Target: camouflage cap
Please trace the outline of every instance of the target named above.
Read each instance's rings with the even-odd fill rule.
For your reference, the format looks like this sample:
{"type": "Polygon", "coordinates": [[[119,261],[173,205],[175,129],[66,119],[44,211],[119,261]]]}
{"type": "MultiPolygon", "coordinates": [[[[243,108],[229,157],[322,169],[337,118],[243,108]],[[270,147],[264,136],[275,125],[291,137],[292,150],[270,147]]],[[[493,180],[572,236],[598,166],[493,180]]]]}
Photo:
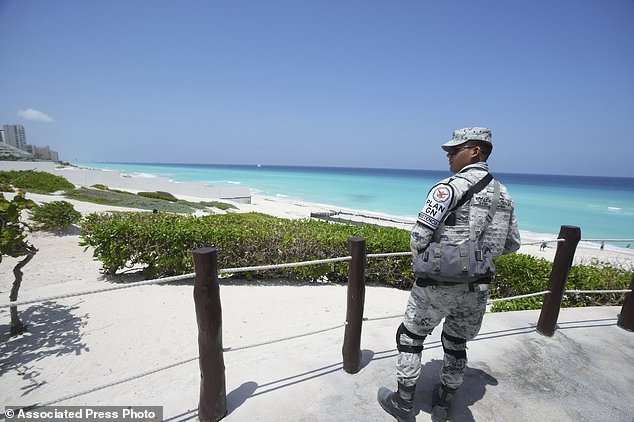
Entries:
{"type": "Polygon", "coordinates": [[[471,141],[480,141],[487,142],[492,145],[492,134],[490,129],[482,127],[467,127],[454,131],[452,139],[448,142],[442,145],[442,148],[446,151],[450,151],[451,148],[458,146],[466,142],[471,141]]]}

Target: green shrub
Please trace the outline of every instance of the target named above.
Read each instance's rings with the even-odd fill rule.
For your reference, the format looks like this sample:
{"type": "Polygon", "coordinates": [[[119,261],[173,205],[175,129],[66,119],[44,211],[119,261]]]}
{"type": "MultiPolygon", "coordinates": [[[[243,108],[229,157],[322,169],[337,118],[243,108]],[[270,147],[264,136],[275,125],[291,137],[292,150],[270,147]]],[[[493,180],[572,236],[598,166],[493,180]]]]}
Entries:
{"type": "Polygon", "coordinates": [[[36,205],[32,200],[26,198],[26,194],[23,190],[19,190],[15,196],[10,200],[6,199],[4,195],[0,193],[0,263],[3,256],[18,257],[26,255],[32,252],[34,254],[37,250],[31,246],[26,239],[29,228],[22,219],[22,211],[30,209],[36,205]]]}
{"type": "MultiPolygon", "coordinates": [[[[522,254],[513,254],[500,257],[495,261],[497,273],[495,281],[491,286],[491,298],[501,298],[543,291],[547,290],[549,277],[552,270],[552,263],[544,259],[522,254]]],[[[566,284],[566,290],[619,290],[628,288],[632,275],[630,271],[614,267],[606,263],[595,265],[578,265],[572,266],[566,284]]],[[[564,295],[562,299],[562,307],[575,307],[605,305],[619,305],[623,303],[624,294],[576,294],[570,293],[564,295]]],[[[517,299],[512,301],[495,303],[492,308],[493,311],[536,309],[541,309],[545,296],[537,296],[532,298],[517,299]]]]}
{"type": "MultiPolygon", "coordinates": [[[[542,258],[538,259],[528,255],[522,254],[512,254],[499,257],[495,260],[496,270],[495,282],[490,285],[490,295],[492,299],[508,297],[537,292],[546,290],[550,273],[553,264],[542,258]]],[[[529,309],[540,309],[543,301],[543,295],[529,298],[513,300],[514,301],[495,303],[492,308],[493,311],[529,309]]]]}
{"type": "MultiPolygon", "coordinates": [[[[215,215],[203,217],[195,217],[169,214],[113,213],[109,214],[89,214],[82,224],[83,245],[95,247],[94,256],[104,264],[104,268],[111,272],[131,264],[142,264],[146,266],[146,277],[151,278],[168,275],[181,274],[193,271],[191,249],[212,245],[220,249],[219,264],[221,268],[238,267],[302,261],[349,255],[347,243],[349,237],[365,237],[368,254],[408,250],[409,232],[400,229],[371,226],[353,226],[306,220],[289,220],[256,213],[215,215]]],[[[368,282],[380,282],[401,287],[412,286],[411,261],[409,257],[369,259],[365,277],[368,282]]],[[[246,277],[256,276],[265,278],[284,277],[296,279],[318,279],[324,277],[333,282],[347,281],[348,263],[343,262],[240,274],[246,277]]]]}
{"type": "Polygon", "coordinates": [[[72,199],[107,205],[111,205],[132,208],[136,208],[148,210],[157,210],[162,212],[183,213],[188,214],[197,209],[204,209],[208,207],[214,207],[225,210],[230,209],[238,209],[233,205],[216,201],[206,202],[202,201],[198,202],[191,202],[183,200],[179,200],[167,192],[141,192],[137,194],[125,191],[109,188],[105,185],[97,184],[89,188],[83,187],[66,192],[65,196],[72,199]]]}
{"type": "Polygon", "coordinates": [[[14,192],[14,189],[7,183],[6,182],[0,181],[0,192],[14,192]]]}
{"type": "Polygon", "coordinates": [[[38,205],[29,210],[31,219],[34,223],[34,228],[38,230],[62,230],[67,228],[72,224],[79,222],[82,216],[79,212],[75,210],[73,205],[66,201],[55,201],[38,205]]]}
{"type": "Polygon", "coordinates": [[[236,210],[239,208],[231,204],[215,201],[206,201],[192,202],[180,199],[179,198],[178,203],[190,206],[190,207],[201,210],[205,210],[208,208],[217,208],[223,210],[236,210]]]}
{"type": "Polygon", "coordinates": [[[161,212],[190,213],[193,211],[192,207],[185,204],[171,202],[159,199],[141,197],[132,193],[110,189],[106,190],[92,189],[84,187],[67,192],[65,196],[68,198],[106,205],[111,205],[132,208],[136,208],[148,210],[156,209],[161,212]]]}
{"type": "MultiPolygon", "coordinates": [[[[629,288],[629,285],[632,278],[632,272],[620,268],[616,268],[608,263],[601,263],[594,265],[578,265],[571,268],[569,276],[566,285],[566,290],[621,290],[629,288]]],[[[623,304],[625,294],[571,294],[564,294],[562,301],[562,306],[567,307],[574,307],[623,304]]]]}
{"type": "Polygon", "coordinates": [[[0,171],[0,182],[13,185],[16,188],[21,188],[31,192],[42,193],[49,193],[61,190],[65,190],[74,189],[75,187],[72,183],[68,182],[65,178],[45,172],[31,171],[0,171]]]}
{"type": "Polygon", "coordinates": [[[217,201],[213,201],[207,202],[201,201],[200,204],[209,207],[217,208],[225,211],[231,209],[238,209],[237,207],[231,204],[221,202],[217,201]]]}
{"type": "Polygon", "coordinates": [[[179,200],[171,194],[167,192],[158,191],[156,192],[138,192],[137,196],[138,195],[143,197],[157,199],[164,200],[172,202],[176,202],[179,200]]]}
{"type": "MultiPolygon", "coordinates": [[[[241,267],[315,260],[349,255],[347,243],[349,237],[365,237],[367,253],[401,252],[409,250],[409,231],[386,227],[345,225],[313,220],[289,220],[256,213],[215,215],[197,218],[185,215],[140,213],[109,213],[105,214],[90,214],[82,223],[82,245],[94,247],[94,257],[102,262],[104,269],[113,272],[128,265],[140,264],[144,266],[146,279],[193,272],[191,250],[211,245],[219,249],[218,260],[219,268],[241,267]]],[[[501,298],[546,290],[552,264],[548,261],[521,254],[502,256],[496,260],[497,272],[496,280],[491,286],[491,298],[501,298]]],[[[604,265],[599,267],[577,266],[571,268],[567,289],[626,289],[632,273],[604,265]]],[[[410,256],[366,260],[366,284],[378,283],[409,289],[414,281],[410,256]]],[[[348,262],[341,262],[237,274],[239,277],[276,278],[315,280],[326,278],[332,282],[346,282],[348,275],[348,262]]],[[[623,295],[571,295],[565,295],[562,306],[583,306],[622,303],[623,295]]],[[[537,309],[542,306],[543,296],[493,304],[493,311],[537,309]]]]}

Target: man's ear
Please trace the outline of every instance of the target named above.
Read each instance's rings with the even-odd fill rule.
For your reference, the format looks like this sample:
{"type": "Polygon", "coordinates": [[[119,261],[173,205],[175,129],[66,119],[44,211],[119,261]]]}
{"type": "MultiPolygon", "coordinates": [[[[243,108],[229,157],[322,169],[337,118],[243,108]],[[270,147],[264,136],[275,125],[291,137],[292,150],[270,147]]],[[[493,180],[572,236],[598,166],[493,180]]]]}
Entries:
{"type": "Polygon", "coordinates": [[[471,153],[471,163],[473,163],[481,161],[481,150],[480,146],[474,146],[476,147],[470,149],[471,153]]]}

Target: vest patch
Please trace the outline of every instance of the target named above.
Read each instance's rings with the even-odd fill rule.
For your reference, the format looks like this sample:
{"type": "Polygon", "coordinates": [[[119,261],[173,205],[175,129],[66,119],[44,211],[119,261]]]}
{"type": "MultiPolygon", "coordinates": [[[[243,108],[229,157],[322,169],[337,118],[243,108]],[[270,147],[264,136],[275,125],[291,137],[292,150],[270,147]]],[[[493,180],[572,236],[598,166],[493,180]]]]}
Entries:
{"type": "Polygon", "coordinates": [[[422,224],[433,230],[435,230],[438,226],[447,212],[452,202],[453,196],[453,190],[449,185],[443,184],[439,184],[433,188],[429,193],[422,210],[418,215],[418,221],[422,224]]]}

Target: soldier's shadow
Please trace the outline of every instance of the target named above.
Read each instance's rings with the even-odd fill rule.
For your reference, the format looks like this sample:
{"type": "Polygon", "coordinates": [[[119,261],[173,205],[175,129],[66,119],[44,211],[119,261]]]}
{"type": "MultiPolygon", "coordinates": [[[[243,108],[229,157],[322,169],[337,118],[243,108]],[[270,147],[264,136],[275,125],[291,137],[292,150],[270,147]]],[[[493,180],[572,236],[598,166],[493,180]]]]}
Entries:
{"type": "MultiPolygon", "coordinates": [[[[464,383],[454,396],[449,413],[449,420],[454,421],[466,422],[475,421],[469,407],[485,396],[487,385],[498,385],[497,379],[481,369],[472,368],[467,366],[464,378],[464,383]]],[[[434,386],[439,382],[439,373],[443,364],[442,360],[435,359],[425,364],[421,369],[421,373],[417,386],[415,403],[416,409],[431,415],[431,399],[434,386]]]]}

